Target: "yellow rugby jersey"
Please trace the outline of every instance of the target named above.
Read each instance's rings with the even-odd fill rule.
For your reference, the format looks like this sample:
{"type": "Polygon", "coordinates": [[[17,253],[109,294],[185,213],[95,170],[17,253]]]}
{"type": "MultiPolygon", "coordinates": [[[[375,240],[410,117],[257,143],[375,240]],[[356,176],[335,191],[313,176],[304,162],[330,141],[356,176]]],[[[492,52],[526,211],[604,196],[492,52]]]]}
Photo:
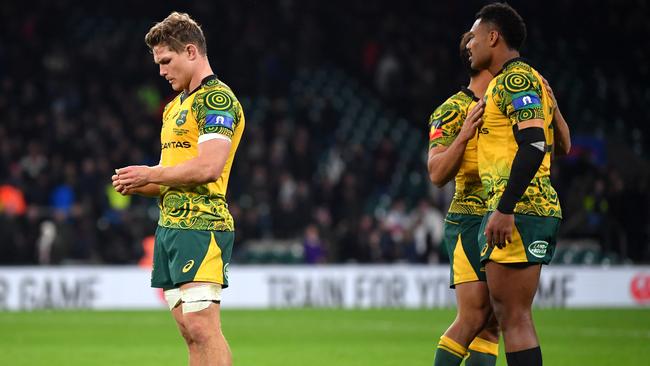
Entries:
{"type": "Polygon", "coordinates": [[[165,107],[163,114],[163,123],[161,133],[161,156],[160,165],[165,166],[174,166],[198,156],[198,143],[214,138],[230,139],[232,143],[229,154],[221,175],[217,181],[201,185],[181,188],[161,186],[161,195],[159,200],[160,216],[158,224],[162,227],[201,230],[234,231],[234,223],[225,199],[229,177],[235,154],[243,133],[245,121],[242,107],[229,87],[213,75],[204,79],[199,87],[187,96],[181,93],[165,107]]]}
{"type": "MultiPolygon", "coordinates": [[[[486,196],[478,173],[477,156],[477,135],[468,141],[459,170],[455,178],[455,191],[448,212],[453,213],[476,215],[484,215],[486,211],[485,206],[486,196]]],[[[468,113],[478,102],[472,91],[463,87],[459,92],[449,98],[433,112],[429,119],[429,150],[437,146],[450,146],[458,135],[468,113]]]]}
{"type": "Polygon", "coordinates": [[[561,209],[557,194],[550,182],[550,169],[553,134],[551,125],[553,103],[545,88],[539,73],[520,58],[516,58],[506,63],[500,73],[495,76],[488,86],[485,97],[486,103],[482,127],[479,132],[478,143],[478,167],[482,183],[487,195],[487,208],[490,212],[495,210],[508,182],[510,171],[518,146],[515,140],[513,128],[517,123],[534,119],[543,119],[547,149],[543,162],[520,200],[515,206],[514,213],[561,218],[561,209]]]}

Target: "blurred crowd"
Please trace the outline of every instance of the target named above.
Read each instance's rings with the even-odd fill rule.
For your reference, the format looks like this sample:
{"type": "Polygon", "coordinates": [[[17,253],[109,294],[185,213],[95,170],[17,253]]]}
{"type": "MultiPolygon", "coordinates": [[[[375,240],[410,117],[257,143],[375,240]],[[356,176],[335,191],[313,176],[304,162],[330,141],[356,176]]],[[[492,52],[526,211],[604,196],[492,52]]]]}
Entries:
{"type": "MultiPolygon", "coordinates": [[[[110,177],[115,168],[133,164],[155,165],[159,159],[160,112],[173,93],[161,79],[142,39],[150,26],[173,10],[186,10],[204,25],[212,67],[234,90],[244,107],[248,125],[231,174],[228,201],[236,223],[236,258],[254,241],[293,240],[301,243],[305,263],[386,263],[393,262],[430,263],[447,261],[441,244],[443,219],[453,191],[451,184],[440,190],[428,184],[406,196],[388,194],[404,145],[395,135],[387,134],[372,148],[340,138],[335,131],[342,118],[333,98],[291,90],[301,70],[340,69],[392,115],[402,116],[422,137],[419,157],[426,157],[427,119],[434,108],[466,82],[457,58],[458,40],[484,2],[407,2],[399,6],[385,2],[287,1],[277,2],[179,2],[163,5],[130,4],[128,14],[113,3],[37,2],[29,7],[7,2],[0,4],[0,202],[0,264],[138,263],[158,221],[157,201],[148,198],[120,196],[111,190],[110,177]],[[384,206],[369,197],[383,197],[384,206]]],[[[520,8],[530,32],[524,54],[549,79],[574,136],[573,153],[553,163],[553,180],[565,212],[559,241],[591,239],[603,249],[635,262],[650,262],[650,200],[648,159],[649,110],[637,107],[650,104],[648,49],[640,46],[650,33],[650,25],[643,19],[650,3],[640,0],[632,7],[610,0],[605,7],[584,7],[580,2],[558,1],[520,8]],[[605,33],[614,29],[617,42],[601,44],[605,33]]],[[[414,161],[403,174],[426,176],[424,159],[414,161]]]]}

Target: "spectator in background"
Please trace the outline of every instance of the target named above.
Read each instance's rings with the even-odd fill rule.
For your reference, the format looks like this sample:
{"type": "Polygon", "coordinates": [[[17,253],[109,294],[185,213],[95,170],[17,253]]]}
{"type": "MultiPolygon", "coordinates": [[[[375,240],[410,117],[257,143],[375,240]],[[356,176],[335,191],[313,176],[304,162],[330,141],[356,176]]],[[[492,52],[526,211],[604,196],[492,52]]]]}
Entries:
{"type": "Polygon", "coordinates": [[[321,264],[326,262],[327,258],[325,244],[320,236],[318,226],[311,224],[306,227],[304,234],[303,241],[304,259],[306,264],[321,264]]]}
{"type": "MultiPolygon", "coordinates": [[[[420,122],[429,113],[430,103],[463,83],[457,62],[449,50],[457,44],[454,35],[464,30],[468,5],[441,8],[436,2],[419,2],[400,8],[391,3],[368,4],[334,0],[327,2],[256,3],[254,8],[243,2],[229,4],[229,15],[216,24],[206,23],[206,31],[217,36],[233,57],[219,58],[217,73],[237,81],[237,92],[250,115],[247,144],[238,154],[230,185],[231,208],[238,207],[244,220],[237,220],[236,248],[245,248],[245,241],[289,234],[299,241],[305,227],[302,221],[278,224],[276,217],[279,172],[288,171],[294,183],[307,185],[311,209],[296,208],[309,220],[318,210],[330,216],[329,231],[320,227],[320,234],[330,243],[327,261],[371,261],[370,236],[376,239],[386,204],[404,197],[407,215],[413,213],[420,197],[429,197],[436,207],[448,207],[454,187],[405,193],[391,186],[395,174],[422,176],[420,160],[411,164],[406,174],[392,170],[405,147],[404,135],[395,133],[398,118],[407,121],[410,129],[422,135],[420,122]],[[377,112],[363,141],[351,140],[344,121],[355,127],[370,109],[377,112]],[[372,140],[382,118],[389,120],[388,129],[372,140]],[[393,146],[390,154],[376,148],[385,137],[393,146]],[[347,9],[336,17],[326,15],[339,8],[347,9]],[[347,243],[351,237],[358,238],[350,253],[347,243]],[[339,74],[344,83],[330,84],[339,74]]],[[[129,204],[130,219],[137,223],[138,231],[125,227],[124,216],[111,214],[112,206],[99,183],[112,174],[112,167],[132,162],[156,165],[161,147],[156,141],[161,111],[172,96],[154,73],[142,72],[152,67],[142,57],[140,35],[151,25],[151,13],[161,14],[163,7],[134,3],[129,18],[105,1],[74,7],[69,0],[54,2],[36,0],[27,7],[5,1],[0,12],[0,34],[16,35],[0,43],[0,179],[23,192],[27,214],[13,217],[0,215],[0,231],[11,250],[1,251],[3,263],[26,264],[37,262],[36,246],[42,221],[56,222],[50,200],[55,187],[68,186],[84,217],[73,222],[84,229],[72,231],[73,245],[61,260],[88,263],[137,263],[143,238],[152,233],[158,220],[155,201],[134,198],[129,204]],[[66,180],[68,170],[73,170],[74,182],[66,180]],[[117,65],[110,55],[124,55],[117,65]]],[[[633,8],[614,0],[585,10],[580,1],[551,1],[544,8],[529,4],[540,19],[529,19],[530,38],[529,51],[532,61],[545,60],[543,74],[552,80],[565,115],[572,118],[575,152],[567,159],[557,159],[553,164],[566,218],[583,215],[585,199],[608,161],[622,172],[623,193],[605,191],[611,208],[604,221],[618,220],[620,231],[609,238],[608,250],[623,250],[618,240],[626,240],[627,255],[636,262],[650,260],[648,232],[647,171],[649,124],[636,122],[650,120],[650,111],[632,107],[650,103],[644,80],[650,79],[648,50],[640,46],[650,27],[644,16],[649,1],[640,1],[633,8]],[[607,24],[622,34],[610,55],[627,54],[628,58],[602,57],[585,61],[583,56],[607,29],[587,20],[602,13],[600,9],[608,9],[607,24]],[[580,151],[591,152],[592,145],[578,142],[581,134],[601,143],[603,149],[587,159],[579,158],[580,151]],[[632,158],[611,146],[624,141],[635,154],[632,158]],[[558,27],[544,27],[545,19],[553,19],[558,27]],[[576,23],[575,12],[586,14],[576,23]],[[571,40],[562,33],[571,28],[571,40]]],[[[573,241],[584,233],[577,222],[570,231],[565,221],[560,238],[573,241]]],[[[218,7],[201,6],[205,19],[218,17],[218,7]]],[[[417,248],[421,248],[421,235],[413,233],[417,248]]],[[[197,6],[194,0],[186,3],[188,9],[197,6]]]]}
{"type": "Polygon", "coordinates": [[[443,236],[443,224],[444,218],[439,209],[432,205],[428,199],[424,198],[418,202],[417,208],[412,211],[410,220],[413,226],[414,246],[414,250],[417,262],[424,263],[436,263],[444,260],[446,252],[440,253],[441,248],[440,246],[443,236]]]}

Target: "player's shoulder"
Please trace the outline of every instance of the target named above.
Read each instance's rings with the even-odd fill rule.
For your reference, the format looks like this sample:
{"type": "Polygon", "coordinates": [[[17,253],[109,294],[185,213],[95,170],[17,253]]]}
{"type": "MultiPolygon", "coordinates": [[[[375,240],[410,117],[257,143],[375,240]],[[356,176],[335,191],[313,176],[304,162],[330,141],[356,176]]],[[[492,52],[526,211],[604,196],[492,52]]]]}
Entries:
{"type": "Polygon", "coordinates": [[[464,117],[467,113],[467,109],[473,100],[473,95],[469,95],[466,91],[462,90],[448,98],[434,110],[430,117],[429,122],[431,123],[435,121],[441,125],[455,120],[464,119],[464,117]]]}
{"type": "Polygon", "coordinates": [[[503,69],[493,80],[498,89],[502,89],[506,92],[511,93],[516,93],[532,89],[536,89],[538,86],[538,82],[537,73],[529,63],[522,59],[515,59],[508,62],[503,69]]]}
{"type": "Polygon", "coordinates": [[[212,79],[203,85],[200,92],[204,94],[227,97],[234,101],[238,103],[238,101],[232,89],[224,82],[218,79],[212,79]]]}
{"type": "Polygon", "coordinates": [[[240,104],[232,89],[224,82],[216,78],[214,78],[204,83],[197,92],[194,104],[199,104],[208,109],[213,110],[228,110],[240,108],[240,104]]]}

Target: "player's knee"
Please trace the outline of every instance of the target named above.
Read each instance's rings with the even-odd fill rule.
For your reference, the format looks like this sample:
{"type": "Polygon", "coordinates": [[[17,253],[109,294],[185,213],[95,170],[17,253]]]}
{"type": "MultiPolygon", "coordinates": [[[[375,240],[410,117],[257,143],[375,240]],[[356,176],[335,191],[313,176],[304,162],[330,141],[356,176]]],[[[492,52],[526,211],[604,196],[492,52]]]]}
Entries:
{"type": "Polygon", "coordinates": [[[188,346],[188,347],[192,348],[195,344],[196,343],[192,337],[192,336],[187,328],[187,327],[184,326],[180,328],[181,337],[182,336],[188,346]]]}
{"type": "Polygon", "coordinates": [[[218,321],[216,318],[217,326],[215,329],[215,318],[205,313],[205,311],[212,304],[220,302],[221,292],[221,286],[216,284],[203,284],[201,285],[181,290],[183,313],[183,324],[187,332],[187,337],[184,336],[188,344],[198,343],[200,344],[206,341],[220,332],[218,321]]]}
{"type": "Polygon", "coordinates": [[[522,309],[515,308],[504,311],[499,320],[499,325],[503,330],[507,330],[514,327],[525,327],[532,326],[532,315],[529,309],[522,309]]]}
{"type": "Polygon", "coordinates": [[[489,317],[489,312],[482,311],[481,309],[475,309],[471,311],[464,311],[458,315],[459,321],[467,327],[470,328],[473,333],[477,333],[478,332],[485,327],[489,317]]]}
{"type": "Polygon", "coordinates": [[[187,336],[188,337],[184,337],[188,345],[200,344],[204,344],[212,335],[214,331],[207,320],[200,317],[196,317],[196,314],[190,314],[189,316],[185,316],[187,320],[186,322],[187,336]]]}

